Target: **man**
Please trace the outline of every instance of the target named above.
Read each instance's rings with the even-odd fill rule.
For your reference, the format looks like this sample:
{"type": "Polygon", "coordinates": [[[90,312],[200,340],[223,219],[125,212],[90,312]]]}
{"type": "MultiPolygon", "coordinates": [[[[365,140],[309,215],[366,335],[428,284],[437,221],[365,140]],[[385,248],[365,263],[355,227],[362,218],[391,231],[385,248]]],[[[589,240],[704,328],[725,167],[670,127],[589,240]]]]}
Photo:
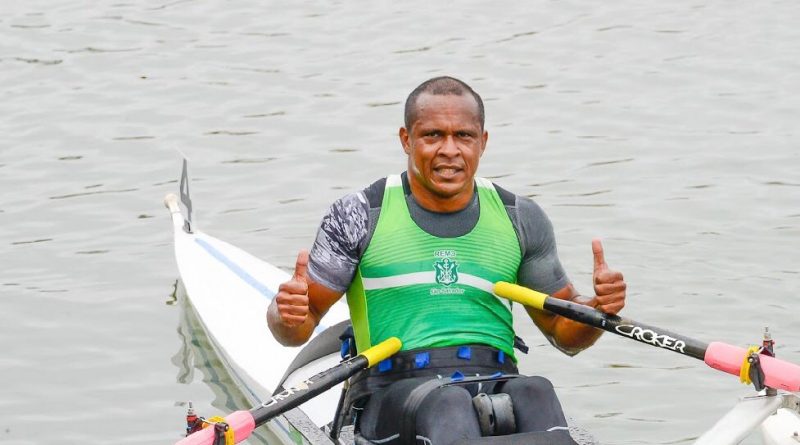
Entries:
{"type": "MultiPolygon", "coordinates": [[[[399,131],[399,139],[408,158],[407,171],[399,176],[390,176],[335,202],[323,219],[311,253],[300,251],[292,279],[282,284],[267,313],[269,328],[283,345],[300,345],[307,341],[326,311],[346,292],[358,351],[396,335],[405,344],[398,358],[363,377],[354,405],[365,410],[357,425],[365,438],[381,443],[398,443],[397,418],[408,417],[408,412],[398,411],[420,384],[438,376],[503,373],[516,375],[515,340],[509,303],[491,294],[491,282],[512,281],[559,298],[591,306],[613,315],[625,306],[626,285],[621,274],[608,268],[600,240],[592,240],[594,297],[581,297],[567,277],[558,259],[552,226],[543,211],[531,199],[519,197],[475,175],[488,140],[482,99],[465,82],[449,77],[438,77],[424,82],[409,95],[405,107],[405,125],[399,131]]],[[[488,434],[473,409],[469,400],[479,391],[510,395],[514,412],[509,432],[554,431],[567,426],[551,385],[543,378],[519,378],[496,384],[437,388],[416,413],[416,438],[438,444],[488,434]]],[[[555,315],[525,308],[535,324],[555,347],[571,356],[592,345],[603,332],[555,315]]],[[[496,410],[512,406],[508,400],[498,396],[491,399],[496,410]]]]}

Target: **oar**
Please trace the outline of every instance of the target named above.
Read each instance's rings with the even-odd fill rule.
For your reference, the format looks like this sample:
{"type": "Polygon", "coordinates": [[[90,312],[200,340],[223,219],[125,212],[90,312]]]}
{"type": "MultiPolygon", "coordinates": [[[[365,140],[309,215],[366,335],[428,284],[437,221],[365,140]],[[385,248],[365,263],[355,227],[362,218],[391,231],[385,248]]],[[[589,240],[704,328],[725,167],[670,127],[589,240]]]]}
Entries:
{"type": "MultiPolygon", "coordinates": [[[[401,349],[401,341],[394,336],[358,355],[312,377],[295,386],[273,396],[262,404],[248,411],[243,410],[234,412],[226,417],[225,421],[229,429],[233,430],[235,443],[239,443],[247,438],[256,427],[281,414],[296,407],[347,379],[362,370],[368,368],[393,355],[401,349]]],[[[176,445],[213,445],[215,438],[215,428],[210,426],[178,441],[176,445]]]]}
{"type": "MultiPolygon", "coordinates": [[[[748,350],[721,342],[706,343],[662,329],[614,315],[609,315],[590,307],[546,295],[521,286],[505,282],[497,282],[494,287],[494,293],[499,296],[538,309],[548,311],[573,320],[647,344],[669,350],[701,360],[711,367],[733,375],[739,376],[743,365],[749,356],[748,350]]],[[[759,361],[765,377],[764,384],[768,387],[782,389],[794,392],[800,391],[800,366],[765,355],[759,355],[759,361]]]]}

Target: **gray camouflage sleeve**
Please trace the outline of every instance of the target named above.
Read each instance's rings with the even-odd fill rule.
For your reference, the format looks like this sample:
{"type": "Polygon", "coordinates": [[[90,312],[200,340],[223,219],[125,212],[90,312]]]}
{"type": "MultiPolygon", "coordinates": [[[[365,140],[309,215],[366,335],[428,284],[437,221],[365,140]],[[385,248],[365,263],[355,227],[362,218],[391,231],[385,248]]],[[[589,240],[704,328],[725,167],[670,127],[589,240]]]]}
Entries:
{"type": "Polygon", "coordinates": [[[560,262],[556,247],[556,242],[552,224],[543,210],[532,200],[518,196],[516,202],[518,233],[520,234],[523,257],[518,274],[518,282],[525,286],[548,294],[552,294],[568,285],[570,281],[560,262]]]}
{"type": "Polygon", "coordinates": [[[347,195],[333,203],[324,216],[318,230],[316,239],[311,249],[308,272],[312,279],[330,289],[340,292],[345,292],[349,286],[354,275],[359,262],[363,243],[368,234],[368,215],[369,205],[362,191],[347,195]]]}

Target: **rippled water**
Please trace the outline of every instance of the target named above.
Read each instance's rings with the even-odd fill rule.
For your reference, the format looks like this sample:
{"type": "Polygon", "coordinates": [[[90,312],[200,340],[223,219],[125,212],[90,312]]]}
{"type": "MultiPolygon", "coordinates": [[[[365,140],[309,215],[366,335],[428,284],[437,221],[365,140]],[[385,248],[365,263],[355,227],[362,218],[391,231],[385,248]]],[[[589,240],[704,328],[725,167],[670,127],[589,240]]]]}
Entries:
{"type": "MultiPolygon", "coordinates": [[[[192,161],[194,203],[201,228],[282,267],[291,268],[297,250],[310,245],[321,214],[331,201],[405,165],[395,134],[402,121],[401,102],[414,86],[433,75],[452,74],[469,82],[485,97],[490,141],[480,172],[507,188],[535,198],[554,221],[562,260],[579,289],[590,291],[591,237],[603,237],[610,265],[624,271],[630,288],[627,316],[693,336],[744,345],[759,340],[762,326],[769,325],[778,342],[778,356],[800,363],[797,290],[800,279],[800,157],[796,122],[800,113],[800,5],[789,1],[755,2],[464,2],[454,5],[425,2],[237,2],[177,0],[105,3],[53,1],[5,2],[0,19],[0,331],[0,443],[170,443],[180,436],[185,400],[193,400],[204,415],[223,413],[243,403],[223,377],[188,345],[202,343],[181,327],[184,315],[173,294],[178,273],[172,257],[170,224],[160,198],[176,189],[180,150],[192,161]]],[[[574,359],[560,355],[520,316],[518,326],[533,347],[521,368],[553,379],[567,411],[606,444],[689,443],[749,389],[695,361],[608,336],[574,359]]]]}

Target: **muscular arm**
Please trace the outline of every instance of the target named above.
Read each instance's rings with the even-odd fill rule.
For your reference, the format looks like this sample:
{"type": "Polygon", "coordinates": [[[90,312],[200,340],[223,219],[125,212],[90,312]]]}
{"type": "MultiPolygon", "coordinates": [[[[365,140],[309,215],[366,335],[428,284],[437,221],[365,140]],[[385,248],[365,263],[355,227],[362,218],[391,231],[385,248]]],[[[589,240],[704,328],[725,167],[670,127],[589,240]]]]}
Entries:
{"type": "MultiPolygon", "coordinates": [[[[593,285],[596,296],[590,298],[579,295],[571,283],[550,296],[557,298],[567,300],[592,307],[609,314],[616,314],[625,306],[626,290],[626,284],[620,272],[609,269],[605,261],[602,244],[598,238],[591,242],[594,258],[593,285]]],[[[589,347],[599,338],[603,331],[575,321],[553,314],[531,308],[525,308],[534,322],[553,344],[567,354],[573,355],[589,347]]]]}
{"type": "Polygon", "coordinates": [[[275,338],[282,344],[288,346],[296,346],[304,344],[310,338],[321,319],[346,290],[355,272],[368,231],[368,205],[363,193],[354,193],[335,201],[323,218],[310,254],[306,251],[301,251],[298,257],[294,273],[290,280],[280,285],[279,291],[268,308],[267,315],[268,326],[275,338]]]}
{"type": "MultiPolygon", "coordinates": [[[[602,246],[599,240],[593,240],[592,247],[594,258],[593,284],[595,293],[594,297],[581,296],[568,279],[558,257],[553,229],[549,220],[539,206],[529,199],[517,197],[514,208],[508,210],[520,238],[523,256],[523,260],[518,275],[518,283],[535,290],[546,293],[554,297],[593,307],[606,313],[616,314],[624,307],[625,293],[625,283],[620,273],[609,269],[604,260],[602,246]]],[[[549,313],[530,308],[525,308],[531,319],[554,346],[569,355],[574,355],[592,345],[604,331],[549,313]]]]}
{"type": "MultiPolygon", "coordinates": [[[[585,325],[545,311],[541,311],[530,307],[525,307],[528,314],[536,325],[553,344],[568,355],[574,355],[592,345],[603,334],[602,330],[585,325]]],[[[571,283],[550,296],[594,307],[596,307],[594,300],[580,295],[571,283]]]]}

